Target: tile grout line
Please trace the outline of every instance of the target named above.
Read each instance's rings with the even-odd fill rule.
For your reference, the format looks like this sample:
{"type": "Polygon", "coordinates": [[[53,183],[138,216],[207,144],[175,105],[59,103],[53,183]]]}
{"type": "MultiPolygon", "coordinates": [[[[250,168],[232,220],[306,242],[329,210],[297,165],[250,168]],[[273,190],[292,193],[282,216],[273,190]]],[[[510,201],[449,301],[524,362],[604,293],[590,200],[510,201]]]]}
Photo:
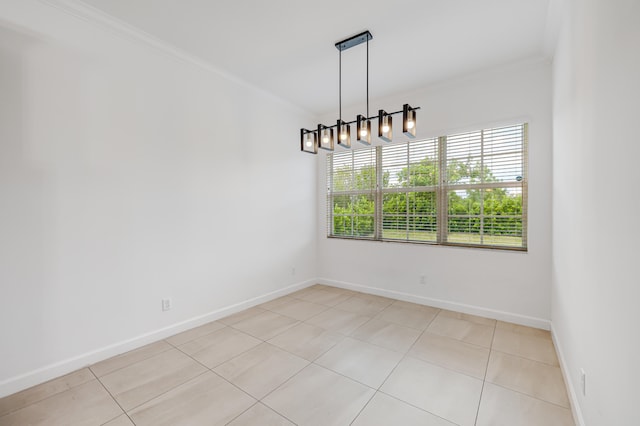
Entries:
{"type": "Polygon", "coordinates": [[[493,330],[491,341],[491,346],[490,346],[486,364],[485,369],[484,377],[482,381],[482,385],[475,417],[474,421],[474,425],[477,426],[478,416],[479,418],[480,407],[482,402],[482,398],[487,376],[489,363],[491,358],[491,352],[493,345],[497,325],[497,322],[493,330]]]}
{"type": "MultiPolygon", "coordinates": [[[[195,358],[194,359],[194,355],[203,351],[214,345],[210,345],[197,352],[192,355],[187,353],[178,346],[172,345],[174,349],[179,351],[199,364],[215,373],[213,369],[218,367],[221,365],[238,357],[253,349],[262,344],[268,342],[254,336],[237,329],[229,327],[238,332],[242,333],[261,342],[235,355],[223,362],[218,364],[214,367],[209,367],[195,358]]],[[[183,345],[195,340],[194,339],[184,343],[183,345]]]]}
{"type": "Polygon", "coordinates": [[[376,389],[373,394],[371,396],[351,421],[349,424],[349,426],[351,426],[357,419],[366,408],[378,392],[376,389]]]}
{"type": "MultiPolygon", "coordinates": [[[[289,381],[305,369],[312,364],[319,366],[313,362],[315,361],[310,361],[299,356],[285,349],[271,343],[256,336],[250,334],[245,331],[236,328],[231,325],[227,326],[237,331],[257,339],[261,341],[261,343],[238,354],[229,359],[213,368],[215,368],[240,356],[251,350],[264,343],[268,344],[291,355],[295,356],[309,363],[304,367],[275,388],[259,399],[254,397],[227,379],[217,373],[212,369],[201,363],[190,355],[184,352],[178,347],[168,342],[171,345],[176,349],[183,353],[206,368],[213,373],[241,391],[256,401],[257,402],[245,410],[229,422],[234,420],[252,407],[259,403],[264,405],[276,413],[289,421],[295,425],[297,424],[283,414],[277,411],[272,407],[264,403],[263,400],[269,395],[289,381]]],[[[308,324],[304,321],[296,319],[297,323],[296,323],[282,331],[282,332],[270,337],[269,341],[270,340],[286,332],[292,328],[298,325],[303,323],[308,324]]],[[[270,310],[265,308],[261,308],[268,312],[271,312],[280,315],[287,316],[270,310]]],[[[316,314],[319,315],[332,307],[328,307],[323,311],[316,314]]],[[[341,335],[343,341],[346,336],[339,334],[341,333],[334,333],[341,335]]],[[[326,350],[323,354],[329,351],[333,346],[326,350]]],[[[182,344],[185,344],[197,339],[193,339],[189,341],[182,344]]],[[[316,357],[316,361],[317,359],[322,355],[316,357]]],[[[295,319],[291,317],[287,317],[287,318],[295,319]]],[[[303,300],[301,299],[295,299],[298,300],[303,300]]]]}
{"type": "Polygon", "coordinates": [[[385,392],[381,390],[379,390],[376,392],[386,396],[394,399],[400,402],[410,406],[421,411],[429,414],[435,417],[437,417],[449,423],[450,423],[454,426],[459,426],[451,420],[445,418],[422,408],[411,403],[403,400],[395,396],[385,392]]]}
{"type": "MultiPolygon", "coordinates": [[[[303,302],[323,307],[324,309],[316,314],[312,315],[312,317],[326,311],[332,307],[325,304],[310,301],[293,297],[291,297],[294,301],[299,302],[303,302]]],[[[271,308],[266,308],[262,307],[262,309],[281,315],[286,316],[290,318],[295,319],[299,321],[304,321],[294,317],[274,310],[285,304],[292,303],[285,301],[271,308]]],[[[290,297],[288,296],[282,296],[285,297],[290,297]]],[[[268,303],[270,302],[265,302],[268,303]]],[[[261,305],[256,305],[259,306],[261,305]]]]}
{"type": "MultiPolygon", "coordinates": [[[[470,345],[475,346],[481,349],[488,349],[491,354],[491,348],[487,348],[486,346],[482,346],[467,342],[451,337],[433,333],[429,331],[429,326],[435,319],[439,315],[439,311],[431,320],[427,326],[413,343],[402,358],[398,364],[398,365],[408,357],[430,365],[436,366],[436,367],[472,378],[472,379],[481,380],[477,377],[452,368],[441,365],[434,362],[425,360],[421,358],[410,354],[411,350],[413,349],[420,338],[426,334],[429,334],[440,337],[457,342],[464,343],[470,345]]],[[[389,376],[394,372],[392,371],[389,376]]],[[[486,377],[486,370],[485,375],[486,377]]]]}
{"type": "MultiPolygon", "coordinates": [[[[230,384],[251,398],[255,402],[228,422],[226,424],[231,423],[258,404],[261,404],[294,424],[295,423],[271,407],[264,403],[264,399],[283,386],[311,365],[324,369],[374,391],[372,395],[358,412],[349,424],[354,423],[370,403],[377,393],[380,393],[417,409],[440,418],[443,418],[394,396],[380,390],[385,385],[401,363],[408,358],[415,358],[425,363],[437,366],[446,370],[469,376],[467,374],[415,357],[409,354],[416,346],[417,342],[426,334],[433,334],[447,339],[456,341],[486,349],[486,347],[449,336],[429,332],[428,330],[432,323],[439,317],[444,310],[426,305],[418,305],[432,308],[437,310],[424,329],[418,329],[378,318],[382,313],[394,305],[397,300],[388,298],[391,302],[373,315],[363,315],[356,312],[338,308],[338,306],[351,300],[357,298],[365,302],[371,302],[366,306],[369,307],[375,303],[375,299],[369,299],[357,296],[361,294],[368,295],[368,293],[355,292],[352,294],[346,294],[320,288],[314,290],[320,290],[340,296],[344,295],[346,298],[334,305],[328,305],[323,303],[319,303],[304,299],[298,296],[285,295],[280,297],[289,297],[293,300],[287,300],[271,309],[261,308],[264,312],[269,312],[297,321],[277,334],[270,336],[267,340],[253,335],[245,331],[235,327],[236,324],[254,317],[262,312],[256,314],[233,324],[228,324],[223,322],[224,318],[212,322],[218,322],[222,327],[218,329],[186,341],[179,345],[171,344],[167,339],[163,339],[147,344],[152,345],[161,342],[165,343],[169,346],[159,351],[144,357],[134,362],[118,368],[102,376],[103,377],[162,354],[173,349],[177,349],[177,351],[195,362],[205,368],[205,371],[178,384],[146,401],[142,402],[129,410],[132,411],[188,383],[209,372],[220,378],[225,382],[230,384]],[[395,325],[414,330],[421,331],[413,342],[402,354],[402,356],[377,389],[329,368],[316,363],[319,359],[336,346],[348,338],[384,349],[399,353],[398,351],[352,336],[357,330],[372,322],[372,320],[377,320],[391,325],[395,325]],[[280,350],[308,362],[305,366],[261,398],[259,399],[254,397],[224,377],[214,371],[213,368],[217,368],[221,365],[234,359],[254,349],[264,343],[266,343],[280,350]],[[228,328],[256,339],[260,342],[254,346],[228,359],[212,368],[210,368],[182,350],[179,346],[183,346],[198,339],[205,337],[225,329],[228,328]],[[301,324],[309,325],[323,329],[325,333],[329,333],[340,337],[340,339],[334,344],[310,361],[286,349],[269,342],[271,340],[289,331],[301,324]],[[368,318],[365,322],[361,324],[347,334],[336,332],[317,324],[308,323],[308,321],[330,310],[335,309],[342,312],[368,318]],[[301,320],[273,310],[292,302],[304,302],[321,306],[325,309],[306,319],[301,320]]],[[[482,401],[484,388],[487,382],[488,369],[493,351],[520,359],[533,362],[545,366],[559,368],[558,365],[550,364],[520,355],[493,349],[498,328],[496,322],[493,327],[491,342],[489,349],[489,355],[487,360],[477,409],[474,424],[477,424],[482,401]]],[[[90,374],[101,386],[118,406],[131,422],[135,425],[129,414],[120,404],[93,370],[90,365],[86,367],[90,374]]],[[[46,400],[62,393],[70,391],[91,381],[81,383],[64,390],[52,394],[45,398],[32,402],[25,406],[8,412],[0,416],[1,419],[6,416],[46,400]]],[[[556,407],[570,410],[571,409],[552,402],[547,401],[520,391],[512,389],[502,385],[489,382],[496,386],[556,407]]],[[[213,345],[209,345],[193,353],[195,355],[213,345]]],[[[522,335],[526,335],[526,333],[520,333],[516,331],[506,330],[515,334],[522,335]]],[[[113,419],[108,420],[105,424],[120,417],[121,413],[113,419]]],[[[403,310],[410,309],[412,307],[403,307],[403,310]]],[[[478,324],[473,321],[465,320],[471,323],[478,324]]],[[[127,352],[115,356],[125,355],[127,352]]],[[[532,337],[541,338],[541,337],[533,335],[532,337]]],[[[308,287],[302,291],[312,288],[308,287]]],[[[478,377],[468,376],[476,379],[478,377]]],[[[59,377],[50,380],[59,379],[59,377]]],[[[192,330],[190,329],[182,333],[192,330]]],[[[104,361],[115,357],[111,357],[104,361]]],[[[75,372],[83,370],[80,369],[75,372]]]]}
{"type": "Polygon", "coordinates": [[[526,357],[522,355],[510,353],[511,352],[506,352],[502,350],[492,349],[491,347],[491,351],[497,352],[524,360],[530,361],[541,364],[545,366],[551,367],[560,368],[560,366],[555,364],[546,363],[546,362],[526,357]]]}
{"type": "MultiPolygon", "coordinates": [[[[356,313],[354,313],[349,311],[345,311],[341,309],[336,308],[337,305],[330,306],[326,305],[322,305],[324,306],[328,306],[328,308],[323,311],[304,320],[305,323],[310,320],[326,312],[331,309],[337,309],[343,312],[345,312],[354,314],[356,313]]],[[[350,296],[349,299],[350,299],[354,296],[350,296]]],[[[344,302],[345,301],[338,303],[339,304],[344,302]]],[[[359,315],[360,314],[355,314],[357,315],[359,315]]]]}
{"type": "MultiPolygon", "coordinates": [[[[257,404],[263,400],[256,398],[250,394],[239,386],[217,373],[211,368],[208,367],[190,355],[180,351],[190,358],[204,367],[209,371],[214,374],[252,399],[256,401],[246,409],[233,418],[226,423],[227,425],[248,411],[257,404]]],[[[268,343],[260,338],[262,342],[253,347],[248,349],[240,354],[218,365],[217,367],[251,350],[259,346],[263,343],[268,343]]],[[[268,407],[278,414],[282,415],[277,412],[270,407],[268,407]]],[[[181,349],[175,348],[179,350],[181,349]]]]}
{"type": "MultiPolygon", "coordinates": [[[[233,421],[254,406],[259,403],[261,403],[266,406],[262,401],[266,396],[275,390],[273,390],[263,397],[259,399],[250,394],[226,378],[222,376],[213,370],[213,368],[210,368],[188,354],[184,352],[179,348],[174,346],[174,348],[178,350],[185,355],[204,367],[210,372],[214,374],[223,380],[239,390],[248,396],[256,402],[240,413],[235,417],[225,424],[228,424],[233,421]]],[[[252,347],[218,365],[215,368],[238,357],[255,348],[262,344],[268,344],[276,348],[281,349],[276,346],[271,344],[268,342],[261,339],[255,338],[263,342],[252,347]]],[[[291,420],[271,407],[267,406],[270,409],[293,423],[295,425],[296,423],[291,421],[291,420]]],[[[310,364],[310,363],[299,371],[289,378],[287,381],[296,375],[310,364]]],[[[277,386],[276,389],[280,387],[281,386],[277,386]]],[[[242,331],[235,329],[238,331],[242,332],[242,331]]],[[[190,340],[192,341],[196,339],[190,340]]],[[[205,374],[205,372],[201,374],[205,374]]]]}
{"type": "MultiPolygon", "coordinates": [[[[407,353],[407,356],[422,362],[444,369],[448,371],[463,375],[478,380],[484,380],[465,372],[441,365],[432,361],[425,360],[417,356],[413,356],[408,353],[412,350],[415,345],[420,338],[427,334],[440,337],[449,340],[460,343],[469,345],[474,346],[479,349],[484,349],[489,350],[489,356],[491,352],[491,347],[482,346],[472,343],[466,342],[462,340],[448,336],[437,334],[430,331],[429,332],[428,327],[423,331],[414,344],[407,353]]],[[[428,324],[430,325],[433,320],[428,324]]],[[[440,314],[438,313],[436,316],[440,314]]],[[[493,341],[493,334],[492,339],[493,341]]],[[[486,377],[486,370],[485,375],[486,377]]]]}
{"type": "Polygon", "coordinates": [[[237,331],[241,332],[264,342],[265,342],[278,336],[293,328],[303,322],[303,321],[292,319],[294,318],[287,317],[286,318],[295,320],[296,322],[292,324],[289,324],[287,327],[265,340],[261,337],[256,336],[252,334],[247,331],[231,326],[233,328],[237,331]]]}
{"type": "MultiPolygon", "coordinates": [[[[320,325],[309,323],[307,321],[325,312],[330,309],[336,309],[342,312],[348,313],[361,316],[365,316],[358,313],[337,308],[338,305],[358,296],[356,294],[349,297],[336,305],[331,306],[322,304],[326,309],[304,320],[300,320],[272,310],[271,309],[261,308],[267,311],[293,319],[298,320],[298,323],[286,329],[282,332],[268,339],[272,339],[298,325],[303,323],[309,325],[315,326],[323,329],[327,332],[339,335],[343,338],[339,341],[343,341],[348,338],[371,344],[378,347],[389,350],[388,348],[354,337],[351,334],[361,327],[375,319],[385,322],[409,328],[415,330],[419,330],[421,332],[411,346],[406,350],[401,359],[377,389],[373,388],[366,384],[326,367],[317,364],[316,361],[338,344],[341,342],[339,342],[326,350],[312,361],[310,361],[308,365],[293,375],[284,382],[271,391],[258,401],[267,407],[288,420],[292,421],[263,402],[266,397],[287,383],[304,370],[310,365],[312,364],[316,366],[327,370],[333,373],[360,384],[370,389],[374,390],[374,394],[372,396],[358,413],[351,423],[353,423],[366,407],[378,392],[388,396],[411,406],[422,411],[443,419],[447,421],[450,421],[419,407],[417,407],[405,401],[399,399],[380,390],[403,360],[410,356],[409,353],[421,337],[426,333],[428,333],[428,328],[443,310],[438,308],[432,307],[433,308],[438,309],[437,313],[433,316],[424,329],[420,330],[412,327],[408,327],[404,325],[393,322],[382,320],[376,317],[393,305],[393,302],[386,306],[375,314],[374,316],[367,316],[369,319],[348,334],[344,334],[327,329],[320,325]]],[[[478,409],[476,413],[476,423],[479,411],[481,400],[487,373],[488,365],[497,327],[497,323],[493,324],[492,337],[492,342],[489,348],[462,340],[447,336],[440,335],[436,333],[432,333],[432,334],[452,340],[468,344],[484,349],[489,349],[489,356],[487,360],[487,366],[485,369],[483,384],[478,405],[478,409]]],[[[477,379],[475,376],[470,376],[467,374],[423,360],[418,358],[420,361],[428,363],[453,372],[477,379]]],[[[294,299],[311,303],[318,304],[318,303],[303,299],[298,297],[286,295],[294,299]]],[[[295,356],[299,356],[284,348],[271,344],[286,352],[295,356]]],[[[521,392],[517,392],[544,402],[548,402],[523,393],[521,392]]],[[[267,340],[258,339],[262,342],[272,344],[267,340]]],[[[244,333],[244,331],[237,329],[231,325],[229,326],[239,331],[244,333]]],[[[549,402],[549,404],[555,405],[561,408],[566,408],[549,402]]],[[[468,320],[463,320],[476,324],[478,323],[468,320]]],[[[486,324],[478,324],[482,325],[486,326],[486,324]]]]}
{"type": "Polygon", "coordinates": [[[93,370],[92,367],[102,362],[108,361],[113,358],[125,355],[130,352],[132,352],[145,347],[151,345],[161,342],[167,343],[170,347],[159,351],[149,355],[139,360],[125,365],[112,370],[105,374],[103,374],[99,377],[103,377],[121,370],[137,363],[148,360],[160,354],[170,350],[175,347],[164,339],[162,339],[143,346],[139,348],[134,349],[104,360],[90,365],[86,367],[90,370],[93,375],[99,380],[98,376],[96,374],[93,370]]]}
{"type": "Polygon", "coordinates": [[[441,310],[439,308],[438,311],[431,319],[420,334],[413,343],[406,351],[401,359],[387,376],[383,382],[376,391],[379,391],[393,374],[397,368],[407,357],[416,344],[424,334],[430,325],[434,320],[437,316],[441,310]]]}
{"type": "MultiPolygon", "coordinates": [[[[180,383],[165,391],[160,393],[145,401],[129,409],[129,412],[134,410],[140,407],[145,404],[150,402],[174,390],[179,387],[184,385],[189,382],[207,373],[209,371],[204,371],[180,383]]],[[[127,413],[127,411],[124,412],[127,413]]]]}
{"type": "MultiPolygon", "coordinates": [[[[53,393],[50,395],[32,402],[20,408],[12,409],[4,414],[0,415],[0,419],[19,411],[27,408],[35,404],[42,402],[62,393],[69,391],[78,387],[84,385],[94,379],[89,380],[78,384],[67,389],[62,390],[58,392],[53,393]]],[[[54,378],[46,382],[31,387],[7,396],[0,399],[4,399],[36,387],[41,386],[53,381],[69,375],[74,374],[86,368],[95,378],[95,376],[88,366],[87,366],[59,377],[54,378]]]]}
{"type": "Polygon", "coordinates": [[[261,402],[258,400],[256,400],[256,402],[248,407],[244,410],[238,414],[229,421],[225,423],[225,426],[228,425],[234,421],[248,411],[261,402]]]}
{"type": "MultiPolygon", "coordinates": [[[[111,398],[118,406],[122,411],[125,416],[129,419],[131,423],[135,426],[137,424],[131,418],[127,412],[116,399],[106,386],[102,382],[92,370],[91,371],[90,369],[91,373],[102,387],[108,394],[111,398]]],[[[120,414],[112,419],[111,419],[104,423],[103,424],[103,425],[112,421],[121,416],[123,414],[120,414]]]]}
{"type": "MultiPolygon", "coordinates": [[[[234,418],[235,419],[254,406],[259,402],[278,414],[290,421],[292,420],[277,411],[272,407],[264,403],[264,399],[268,397],[272,393],[283,386],[290,381],[304,370],[310,365],[312,364],[315,366],[325,369],[346,379],[362,385],[375,391],[371,397],[354,418],[351,423],[353,423],[370,402],[378,391],[386,395],[388,395],[380,390],[381,388],[388,379],[392,374],[400,363],[407,357],[410,351],[415,345],[420,338],[427,330],[430,325],[436,318],[442,310],[438,308],[437,312],[426,325],[425,327],[411,345],[404,353],[400,360],[387,376],[380,386],[377,389],[372,387],[353,378],[347,376],[339,372],[335,371],[331,369],[318,364],[315,362],[321,357],[347,338],[351,338],[362,342],[370,344],[383,349],[391,350],[382,346],[359,339],[352,336],[351,337],[351,333],[375,319],[381,313],[388,308],[393,305],[393,302],[383,308],[379,311],[373,316],[366,316],[369,319],[348,334],[344,334],[336,332],[326,329],[320,325],[307,323],[306,321],[311,319],[325,312],[330,309],[337,309],[336,307],[332,306],[322,305],[328,309],[326,309],[313,316],[308,318],[304,320],[300,320],[272,310],[267,308],[261,307],[261,309],[280,315],[293,319],[297,320],[298,322],[290,327],[289,327],[276,335],[272,336],[269,340],[270,340],[286,332],[292,328],[302,323],[315,326],[321,328],[327,332],[333,333],[341,336],[342,338],[339,342],[334,345],[326,350],[312,361],[309,361],[295,354],[284,348],[281,348],[276,345],[274,345],[267,340],[263,340],[244,331],[236,328],[231,325],[227,325],[230,327],[240,332],[242,332],[256,338],[262,342],[269,344],[290,354],[305,360],[309,362],[306,366],[294,374],[282,383],[272,390],[259,400],[255,404],[248,408],[244,411],[234,418]]],[[[354,312],[338,309],[343,312],[361,316],[365,316],[360,314],[354,312]]],[[[441,417],[415,406],[414,407],[437,417],[441,418],[441,417]]],[[[393,323],[388,321],[380,320],[389,324],[403,326],[400,324],[393,323]]],[[[297,300],[304,301],[310,303],[316,303],[302,299],[291,297],[297,300]]],[[[236,387],[238,387],[226,379],[224,377],[220,376],[225,380],[236,387]]],[[[358,295],[354,295],[344,300],[346,301],[358,295]]],[[[227,362],[241,355],[240,354],[226,361],[227,362]]],[[[411,406],[414,406],[409,403],[405,401],[399,400],[411,406]]],[[[219,376],[216,372],[210,369],[213,373],[219,376]]],[[[415,330],[419,330],[411,327],[406,327],[415,330]]],[[[178,347],[174,346],[174,347],[182,352],[178,347]]],[[[244,353],[252,349],[251,348],[243,352],[244,353]]],[[[185,353],[185,354],[191,358],[191,356],[185,353]]],[[[248,394],[247,395],[253,398],[254,397],[248,394]]],[[[199,361],[193,359],[197,362],[199,361]]],[[[185,342],[185,344],[189,342],[185,342]]],[[[237,388],[241,390],[243,389],[237,388]]]]}
{"type": "MultiPolygon", "coordinates": [[[[378,388],[374,394],[381,393],[394,399],[427,413],[444,420],[450,423],[454,424],[453,422],[438,415],[422,408],[416,406],[407,401],[400,399],[381,390],[382,388],[393,374],[397,368],[406,358],[411,356],[409,354],[416,344],[425,333],[427,333],[427,330],[431,324],[443,309],[435,308],[439,311],[434,315],[420,334],[404,354],[400,360],[387,376],[383,382],[378,388]]],[[[444,368],[435,364],[427,362],[428,363],[439,367],[444,368]]],[[[425,362],[427,361],[419,360],[425,362]]],[[[446,369],[452,371],[454,370],[446,369]]],[[[359,412],[358,416],[361,414],[359,412]]]]}
{"type": "MultiPolygon", "coordinates": [[[[131,411],[171,391],[187,383],[196,378],[201,376],[208,371],[203,371],[203,372],[187,379],[181,382],[167,390],[156,395],[149,399],[144,401],[128,410],[131,411]]],[[[202,366],[207,370],[210,371],[207,367],[190,357],[179,349],[174,345],[168,342],[167,343],[172,346],[172,348],[154,355],[155,356],[159,355],[172,349],[174,349],[190,358],[197,363],[202,366]]],[[[119,404],[115,398],[108,390],[102,381],[91,371],[99,382],[105,388],[120,407],[125,413],[129,416],[127,411],[119,404]]],[[[130,366],[134,365],[140,362],[144,361],[143,359],[142,361],[136,362],[128,365],[130,366]]]]}
{"type": "Polygon", "coordinates": [[[479,349],[484,349],[491,350],[491,346],[485,346],[472,343],[453,337],[446,335],[439,334],[425,329],[425,333],[452,341],[458,342],[464,344],[472,346],[479,349]]]}
{"type": "Polygon", "coordinates": [[[544,400],[526,393],[513,389],[507,387],[503,385],[498,384],[491,382],[487,382],[493,385],[509,391],[511,391],[538,401],[547,404],[552,405],[556,407],[571,411],[571,407],[566,407],[555,403],[544,400]]]}
{"type": "MultiPolygon", "coordinates": [[[[210,368],[204,364],[183,351],[179,348],[174,346],[175,350],[176,349],[191,359],[195,362],[204,367],[207,371],[203,372],[201,375],[207,373],[205,372],[210,372],[214,374],[241,391],[253,399],[259,401],[258,399],[254,397],[244,390],[216,372],[212,369],[214,368],[210,368]]],[[[217,365],[215,368],[231,360],[236,358],[245,353],[253,349],[266,342],[258,338],[262,342],[253,347],[248,349],[237,355],[222,363],[217,365]]],[[[199,377],[199,375],[195,377],[199,377]]]]}
{"type": "MultiPolygon", "coordinates": [[[[347,338],[348,336],[340,334],[341,333],[333,333],[340,337],[340,340],[330,347],[323,351],[311,361],[309,362],[318,365],[320,364],[316,364],[316,361],[326,354],[328,352],[339,344],[347,338]]],[[[331,332],[325,329],[324,328],[325,332],[331,332]]]]}
{"type": "MultiPolygon", "coordinates": [[[[405,350],[400,359],[378,387],[372,396],[358,413],[351,423],[352,424],[375,396],[386,382],[396,369],[399,364],[404,360],[409,352],[422,335],[437,315],[437,312],[426,326],[424,330],[419,334],[409,347],[405,350]]],[[[358,327],[350,333],[346,337],[376,346],[384,349],[391,350],[385,347],[351,336],[357,330],[374,320],[382,321],[388,324],[400,325],[395,323],[394,323],[377,318],[379,315],[390,307],[394,305],[394,301],[389,304],[379,311],[367,321],[358,327]]],[[[354,380],[359,383],[357,380],[351,378],[349,379],[354,380]]],[[[406,327],[413,329],[412,327],[406,327]]]]}
{"type": "Polygon", "coordinates": [[[279,415],[283,417],[288,420],[295,425],[297,424],[282,413],[278,411],[273,407],[264,402],[265,399],[274,392],[282,387],[289,382],[307,368],[311,365],[318,366],[312,362],[309,362],[307,365],[287,379],[284,382],[277,386],[266,394],[258,401],[279,415]]]}
{"type": "MultiPolygon", "coordinates": [[[[350,336],[344,334],[325,329],[323,327],[313,324],[308,325],[314,325],[320,328],[322,328],[327,332],[331,332],[339,335],[342,337],[341,341],[326,350],[320,355],[316,357],[313,361],[309,361],[309,364],[286,380],[271,391],[262,398],[260,402],[271,409],[275,412],[281,415],[283,415],[278,412],[272,407],[263,402],[266,397],[280,388],[311,365],[321,368],[338,375],[348,380],[352,381],[361,385],[374,391],[374,393],[364,406],[366,406],[373,397],[377,391],[377,389],[372,387],[353,378],[347,376],[339,372],[335,371],[330,368],[321,365],[316,363],[317,360],[336,346],[342,341],[343,341],[350,336]]],[[[299,357],[298,355],[294,354],[283,348],[282,349],[288,353],[299,357]]],[[[282,416],[289,420],[286,416],[282,416]]],[[[359,415],[362,410],[360,410],[359,415]]],[[[363,325],[367,323],[365,322],[363,325]]],[[[302,322],[307,323],[303,321],[302,322]]]]}
{"type": "Polygon", "coordinates": [[[261,400],[256,400],[256,402],[252,405],[240,413],[224,425],[226,426],[230,424],[257,405],[260,404],[264,406],[278,415],[282,417],[293,424],[295,426],[299,426],[294,422],[290,419],[278,412],[272,408],[261,402],[261,400]]]}

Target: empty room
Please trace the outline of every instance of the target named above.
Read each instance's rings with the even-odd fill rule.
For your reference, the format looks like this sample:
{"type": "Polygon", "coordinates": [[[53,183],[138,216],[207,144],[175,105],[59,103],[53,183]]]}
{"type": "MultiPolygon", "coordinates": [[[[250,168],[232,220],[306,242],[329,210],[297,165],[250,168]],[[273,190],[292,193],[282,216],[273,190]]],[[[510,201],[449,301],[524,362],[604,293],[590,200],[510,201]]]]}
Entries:
{"type": "Polygon", "coordinates": [[[632,187],[638,179],[640,96],[640,4],[639,0],[271,1],[245,0],[0,0],[0,426],[46,425],[131,426],[220,425],[293,426],[640,426],[640,327],[639,230],[640,198],[632,187]]]}

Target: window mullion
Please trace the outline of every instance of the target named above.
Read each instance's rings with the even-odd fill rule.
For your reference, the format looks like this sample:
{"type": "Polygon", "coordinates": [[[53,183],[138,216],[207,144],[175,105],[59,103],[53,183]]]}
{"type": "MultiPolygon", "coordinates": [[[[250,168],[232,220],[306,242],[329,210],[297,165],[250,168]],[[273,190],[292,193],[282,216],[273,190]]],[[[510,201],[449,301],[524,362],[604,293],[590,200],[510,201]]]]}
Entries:
{"type": "Polygon", "coordinates": [[[327,162],[328,184],[327,193],[328,191],[327,204],[327,235],[334,235],[334,195],[333,197],[334,190],[334,186],[333,175],[334,171],[333,162],[333,154],[328,154],[327,158],[327,162]]]}
{"type": "MultiPolygon", "coordinates": [[[[484,244],[484,201],[485,189],[479,189],[480,203],[480,244],[484,244]]],[[[486,183],[484,178],[485,174],[484,163],[484,130],[481,130],[480,147],[481,156],[480,157],[481,164],[480,165],[480,184],[486,183]]]]}
{"type": "Polygon", "coordinates": [[[447,199],[447,159],[446,136],[442,136],[438,138],[438,182],[436,198],[437,196],[437,217],[436,221],[437,227],[437,242],[441,244],[447,242],[447,216],[448,212],[447,199]]]}
{"type": "MultiPolygon", "coordinates": [[[[409,195],[408,191],[405,195],[405,234],[408,241],[409,238],[409,195]]],[[[407,144],[407,182],[407,186],[411,186],[411,171],[410,146],[411,145],[407,144]]]]}
{"type": "Polygon", "coordinates": [[[382,240],[383,214],[383,186],[382,153],[382,148],[378,145],[375,149],[376,159],[375,163],[376,185],[374,197],[374,239],[378,240],[382,240]]]}
{"type": "Polygon", "coordinates": [[[411,143],[370,147],[366,149],[327,154],[327,237],[416,242],[459,246],[505,248],[527,250],[528,172],[528,128],[527,123],[495,129],[486,129],[428,139],[411,143]]]}
{"type": "Polygon", "coordinates": [[[521,184],[522,182],[522,205],[521,209],[522,225],[522,247],[528,247],[528,124],[524,123],[522,126],[523,141],[522,139],[522,166],[523,174],[521,184]]]}

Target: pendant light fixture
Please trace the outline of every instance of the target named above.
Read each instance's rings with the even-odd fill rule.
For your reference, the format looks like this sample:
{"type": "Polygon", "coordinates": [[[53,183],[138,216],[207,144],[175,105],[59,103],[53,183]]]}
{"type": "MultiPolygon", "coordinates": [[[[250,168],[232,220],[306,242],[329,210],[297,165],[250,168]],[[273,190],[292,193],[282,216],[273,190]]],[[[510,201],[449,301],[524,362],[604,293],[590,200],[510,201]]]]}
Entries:
{"type": "Polygon", "coordinates": [[[333,151],[334,149],[334,137],[333,126],[329,127],[318,123],[317,131],[319,138],[319,147],[326,150],[333,151]]]}
{"type": "Polygon", "coordinates": [[[371,119],[378,119],[378,138],[388,142],[392,142],[392,116],[402,113],[402,130],[405,135],[412,138],[416,137],[416,112],[420,107],[413,108],[407,104],[403,105],[403,110],[388,113],[380,108],[377,116],[369,116],[369,42],[373,37],[369,31],[365,31],[334,44],[339,51],[339,117],[333,126],[318,125],[316,130],[309,130],[302,128],[300,132],[301,146],[301,151],[314,154],[318,154],[318,148],[333,151],[335,146],[334,133],[334,128],[336,129],[335,136],[337,140],[337,144],[345,148],[351,148],[351,124],[356,123],[356,140],[366,145],[371,145],[372,124],[371,119]],[[366,115],[357,115],[356,120],[346,122],[342,119],[341,88],[342,90],[341,77],[342,71],[341,56],[343,51],[366,42],[367,49],[366,62],[366,115]]]}
{"type": "Polygon", "coordinates": [[[318,150],[318,144],[316,132],[302,128],[300,133],[301,143],[301,151],[310,153],[317,154],[318,150]]]}
{"type": "Polygon", "coordinates": [[[367,117],[362,115],[357,115],[357,140],[367,145],[371,145],[371,121],[367,117]]]}
{"type": "Polygon", "coordinates": [[[387,142],[392,142],[392,117],[387,113],[381,109],[378,115],[378,137],[382,139],[387,142]]]}
{"type": "Polygon", "coordinates": [[[415,109],[411,107],[406,103],[403,107],[403,133],[407,136],[412,137],[410,138],[415,138],[416,134],[416,116],[415,109]]]}

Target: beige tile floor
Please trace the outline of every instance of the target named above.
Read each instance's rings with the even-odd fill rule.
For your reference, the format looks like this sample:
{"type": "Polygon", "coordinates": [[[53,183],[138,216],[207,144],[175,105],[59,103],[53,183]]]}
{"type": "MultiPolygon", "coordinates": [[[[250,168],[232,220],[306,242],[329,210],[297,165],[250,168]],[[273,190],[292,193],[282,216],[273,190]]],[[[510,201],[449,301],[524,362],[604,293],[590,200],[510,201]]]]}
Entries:
{"type": "Polygon", "coordinates": [[[115,357],[0,400],[0,425],[106,425],[110,426],[153,425],[290,425],[337,425],[506,426],[573,425],[569,402],[553,344],[547,331],[321,285],[317,285],[115,357]]]}

